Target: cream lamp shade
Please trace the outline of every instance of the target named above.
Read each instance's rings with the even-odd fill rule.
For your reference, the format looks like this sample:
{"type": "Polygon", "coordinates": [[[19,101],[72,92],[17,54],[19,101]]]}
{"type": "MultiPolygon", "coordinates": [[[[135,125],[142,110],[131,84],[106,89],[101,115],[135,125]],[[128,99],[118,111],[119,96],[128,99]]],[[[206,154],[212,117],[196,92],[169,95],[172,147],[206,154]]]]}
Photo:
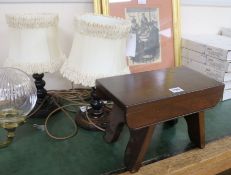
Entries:
{"type": "Polygon", "coordinates": [[[76,84],[81,84],[84,86],[95,86],[95,79],[106,77],[118,75],[125,74],[129,73],[129,69],[127,63],[125,53],[126,46],[126,42],[130,28],[130,22],[125,19],[107,16],[98,15],[90,14],[83,14],[85,15],[75,16],[75,31],[74,38],[71,50],[69,57],[65,62],[61,69],[63,76],[72,81],[76,84]]]}
{"type": "Polygon", "coordinates": [[[61,50],[58,40],[58,15],[50,13],[41,13],[37,14],[7,14],[6,19],[9,29],[10,34],[9,53],[8,57],[3,65],[9,67],[14,67],[22,70],[29,74],[40,73],[38,74],[47,72],[52,73],[56,71],[60,68],[64,61],[65,57],[61,50]]]}

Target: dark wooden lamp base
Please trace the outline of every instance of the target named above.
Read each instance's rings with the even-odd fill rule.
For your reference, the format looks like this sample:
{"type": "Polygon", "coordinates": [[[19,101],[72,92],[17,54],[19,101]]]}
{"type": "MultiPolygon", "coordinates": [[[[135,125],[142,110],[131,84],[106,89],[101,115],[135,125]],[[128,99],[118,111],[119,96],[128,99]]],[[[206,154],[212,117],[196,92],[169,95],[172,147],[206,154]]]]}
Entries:
{"type": "Polygon", "coordinates": [[[86,112],[82,112],[80,111],[77,115],[75,119],[77,125],[81,127],[82,128],[93,131],[100,131],[95,125],[99,126],[100,128],[105,129],[107,125],[109,119],[108,118],[110,111],[104,107],[101,109],[103,110],[102,114],[98,115],[95,115],[92,108],[87,111],[87,114],[86,112]],[[88,117],[91,120],[89,122],[88,117]],[[94,124],[91,123],[91,122],[92,121],[94,124]]]}
{"type": "Polygon", "coordinates": [[[47,95],[44,102],[42,106],[41,105],[40,103],[36,103],[36,104],[34,108],[31,113],[31,115],[32,113],[31,118],[46,118],[50,113],[56,109],[57,109],[57,105],[54,103],[53,99],[54,98],[49,95],[47,95]]]}
{"type": "Polygon", "coordinates": [[[30,114],[31,114],[31,118],[46,118],[51,112],[57,108],[57,105],[54,103],[53,98],[55,97],[51,97],[48,93],[47,95],[47,91],[44,87],[46,83],[45,82],[43,79],[44,75],[42,72],[42,74],[38,74],[36,73],[32,75],[35,80],[35,85],[37,89],[37,99],[36,104],[34,108],[30,114]]]}
{"type": "Polygon", "coordinates": [[[100,129],[95,126],[97,126],[103,129],[105,129],[107,125],[109,119],[108,118],[110,111],[110,109],[106,107],[104,103],[101,98],[98,97],[96,93],[96,90],[93,86],[91,93],[91,97],[90,104],[91,108],[86,110],[88,111],[86,112],[84,112],[80,111],[77,115],[75,119],[77,125],[85,129],[95,131],[100,131],[100,129]]]}

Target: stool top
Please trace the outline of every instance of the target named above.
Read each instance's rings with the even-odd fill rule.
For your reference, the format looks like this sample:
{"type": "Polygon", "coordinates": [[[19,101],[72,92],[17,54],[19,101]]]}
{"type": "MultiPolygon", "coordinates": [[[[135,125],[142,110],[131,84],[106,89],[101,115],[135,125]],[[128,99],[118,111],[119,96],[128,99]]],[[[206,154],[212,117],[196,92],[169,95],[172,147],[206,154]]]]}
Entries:
{"type": "Polygon", "coordinates": [[[108,97],[117,102],[120,106],[128,108],[129,107],[147,103],[152,102],[185,94],[197,91],[201,91],[207,89],[219,86],[224,86],[223,83],[220,83],[197,72],[183,66],[182,67],[165,69],[158,70],[132,74],[111,77],[99,79],[96,80],[96,87],[105,93],[108,97]]]}

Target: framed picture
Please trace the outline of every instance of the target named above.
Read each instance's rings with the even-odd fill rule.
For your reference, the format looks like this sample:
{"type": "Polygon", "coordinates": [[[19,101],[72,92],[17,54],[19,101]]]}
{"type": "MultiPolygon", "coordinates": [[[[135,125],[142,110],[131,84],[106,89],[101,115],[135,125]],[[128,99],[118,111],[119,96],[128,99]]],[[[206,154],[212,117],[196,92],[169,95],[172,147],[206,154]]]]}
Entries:
{"type": "Polygon", "coordinates": [[[171,67],[176,66],[180,64],[180,29],[179,0],[102,0],[103,13],[128,19],[131,23],[131,28],[129,36],[127,54],[127,58],[128,62],[131,72],[139,72],[171,67]]]}

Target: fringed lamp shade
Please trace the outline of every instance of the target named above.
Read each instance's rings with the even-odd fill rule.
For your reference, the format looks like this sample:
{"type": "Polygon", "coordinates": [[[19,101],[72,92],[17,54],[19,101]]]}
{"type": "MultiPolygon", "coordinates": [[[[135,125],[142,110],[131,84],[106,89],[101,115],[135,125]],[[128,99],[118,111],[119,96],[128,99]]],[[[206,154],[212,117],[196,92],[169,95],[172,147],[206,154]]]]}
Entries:
{"type": "Polygon", "coordinates": [[[7,23],[9,27],[10,33],[10,42],[9,53],[8,57],[5,62],[4,66],[19,68],[29,74],[38,73],[43,73],[48,72],[52,73],[58,70],[62,64],[65,57],[62,52],[58,43],[58,16],[55,14],[7,14],[6,17],[7,23]]]}
{"type": "Polygon", "coordinates": [[[35,80],[35,85],[37,89],[37,99],[33,114],[31,117],[39,117],[37,118],[47,117],[50,112],[54,110],[56,106],[51,99],[45,88],[44,88],[46,83],[43,79],[44,73],[53,73],[58,70],[59,70],[64,61],[65,57],[61,50],[58,40],[58,16],[55,14],[48,14],[41,13],[37,14],[10,14],[6,15],[6,20],[9,27],[10,33],[10,37],[9,54],[4,64],[4,66],[17,68],[22,70],[27,73],[32,75],[35,80]]]}
{"type": "Polygon", "coordinates": [[[129,73],[129,69],[127,65],[125,54],[126,42],[127,38],[130,28],[130,22],[124,19],[106,16],[97,15],[89,14],[84,15],[75,17],[75,30],[74,39],[71,51],[69,57],[64,64],[61,69],[62,75],[77,84],[81,84],[85,86],[94,86],[96,78],[101,78],[129,73]]]}

